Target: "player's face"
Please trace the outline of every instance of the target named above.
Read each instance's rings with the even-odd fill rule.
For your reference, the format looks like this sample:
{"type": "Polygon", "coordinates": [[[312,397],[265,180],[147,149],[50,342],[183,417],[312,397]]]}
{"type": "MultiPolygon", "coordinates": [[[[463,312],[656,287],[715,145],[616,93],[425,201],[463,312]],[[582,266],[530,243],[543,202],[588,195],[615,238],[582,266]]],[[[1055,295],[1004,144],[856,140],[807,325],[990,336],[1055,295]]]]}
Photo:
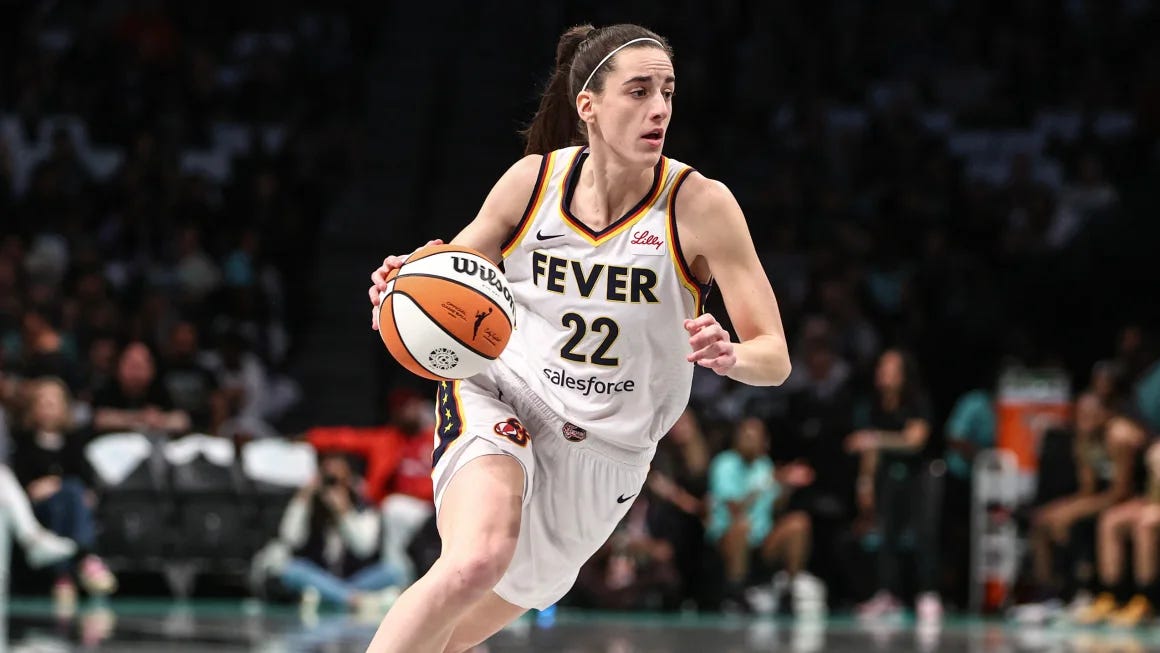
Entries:
{"type": "MultiPolygon", "coordinates": [[[[659,48],[643,47],[623,50],[613,58],[613,69],[605,76],[603,91],[592,97],[588,122],[590,135],[600,137],[620,158],[650,166],[654,165],[659,159],[670,120],[675,83],[674,68],[667,54],[659,48]]],[[[582,118],[586,112],[581,102],[582,118]]]]}

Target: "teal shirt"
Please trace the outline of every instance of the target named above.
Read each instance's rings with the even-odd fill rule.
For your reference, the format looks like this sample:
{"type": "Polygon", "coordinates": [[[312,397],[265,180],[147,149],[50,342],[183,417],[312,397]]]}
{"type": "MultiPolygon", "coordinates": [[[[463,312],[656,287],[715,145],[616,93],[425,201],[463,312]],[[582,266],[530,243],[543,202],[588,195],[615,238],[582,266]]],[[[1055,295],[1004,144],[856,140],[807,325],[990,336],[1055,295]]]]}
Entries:
{"type": "MultiPolygon", "coordinates": [[[[957,401],[946,423],[946,439],[970,442],[981,450],[990,448],[994,446],[996,434],[996,417],[991,396],[984,390],[973,390],[961,396],[957,401]]],[[[970,478],[971,463],[957,452],[948,449],[946,459],[949,471],[958,478],[970,478]]]]}
{"type": "Polygon", "coordinates": [[[714,457],[709,468],[709,489],[710,509],[707,537],[716,542],[725,532],[733,521],[726,502],[746,500],[751,494],[755,497],[748,510],[750,544],[755,546],[765,539],[772,528],[773,518],[773,505],[779,494],[779,488],[773,478],[774,466],[769,457],[763,456],[747,464],[735,450],[727,450],[714,457]]]}
{"type": "Polygon", "coordinates": [[[1138,382],[1135,389],[1135,398],[1138,412],[1151,429],[1155,431],[1160,431],[1160,363],[1156,363],[1150,369],[1146,371],[1138,382]]]}

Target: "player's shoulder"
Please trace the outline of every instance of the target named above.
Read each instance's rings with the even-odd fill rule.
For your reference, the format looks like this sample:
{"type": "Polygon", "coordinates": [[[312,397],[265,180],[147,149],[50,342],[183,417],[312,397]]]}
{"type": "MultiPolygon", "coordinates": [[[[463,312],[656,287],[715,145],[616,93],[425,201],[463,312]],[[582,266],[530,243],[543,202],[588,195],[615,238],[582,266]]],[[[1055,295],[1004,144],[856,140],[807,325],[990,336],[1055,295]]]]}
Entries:
{"type": "Polygon", "coordinates": [[[716,212],[731,205],[737,205],[737,198],[733,197],[733,192],[724,183],[700,173],[693,169],[682,183],[680,190],[676,197],[677,205],[696,211],[703,211],[716,212]]]}
{"type": "Polygon", "coordinates": [[[737,201],[730,189],[722,182],[704,175],[693,169],[686,177],[678,190],[675,202],[678,216],[685,216],[694,218],[705,215],[718,215],[725,212],[739,209],[737,201]]]}

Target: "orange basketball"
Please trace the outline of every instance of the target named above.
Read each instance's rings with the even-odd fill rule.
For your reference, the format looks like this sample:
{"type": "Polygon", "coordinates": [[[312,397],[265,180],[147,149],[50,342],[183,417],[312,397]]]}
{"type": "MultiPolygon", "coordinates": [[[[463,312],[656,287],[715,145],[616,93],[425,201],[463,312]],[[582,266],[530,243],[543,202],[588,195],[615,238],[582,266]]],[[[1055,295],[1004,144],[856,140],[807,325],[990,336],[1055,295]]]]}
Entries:
{"type": "Polygon", "coordinates": [[[433,380],[463,379],[482,372],[496,359],[507,345],[514,325],[515,303],[506,279],[500,270],[480,253],[462,246],[445,244],[426,247],[412,254],[403,265],[388,276],[387,287],[379,309],[380,335],[388,350],[399,363],[415,374],[433,380]]]}

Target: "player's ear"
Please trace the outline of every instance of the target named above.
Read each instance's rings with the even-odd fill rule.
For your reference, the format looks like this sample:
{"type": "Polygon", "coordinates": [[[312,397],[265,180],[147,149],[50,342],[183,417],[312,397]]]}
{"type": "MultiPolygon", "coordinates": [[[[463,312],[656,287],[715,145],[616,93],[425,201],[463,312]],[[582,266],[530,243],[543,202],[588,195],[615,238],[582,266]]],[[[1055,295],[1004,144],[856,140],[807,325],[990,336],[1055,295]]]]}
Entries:
{"type": "Polygon", "coordinates": [[[576,97],[576,106],[579,117],[581,121],[587,124],[594,122],[594,94],[589,90],[584,90],[576,97]]]}

